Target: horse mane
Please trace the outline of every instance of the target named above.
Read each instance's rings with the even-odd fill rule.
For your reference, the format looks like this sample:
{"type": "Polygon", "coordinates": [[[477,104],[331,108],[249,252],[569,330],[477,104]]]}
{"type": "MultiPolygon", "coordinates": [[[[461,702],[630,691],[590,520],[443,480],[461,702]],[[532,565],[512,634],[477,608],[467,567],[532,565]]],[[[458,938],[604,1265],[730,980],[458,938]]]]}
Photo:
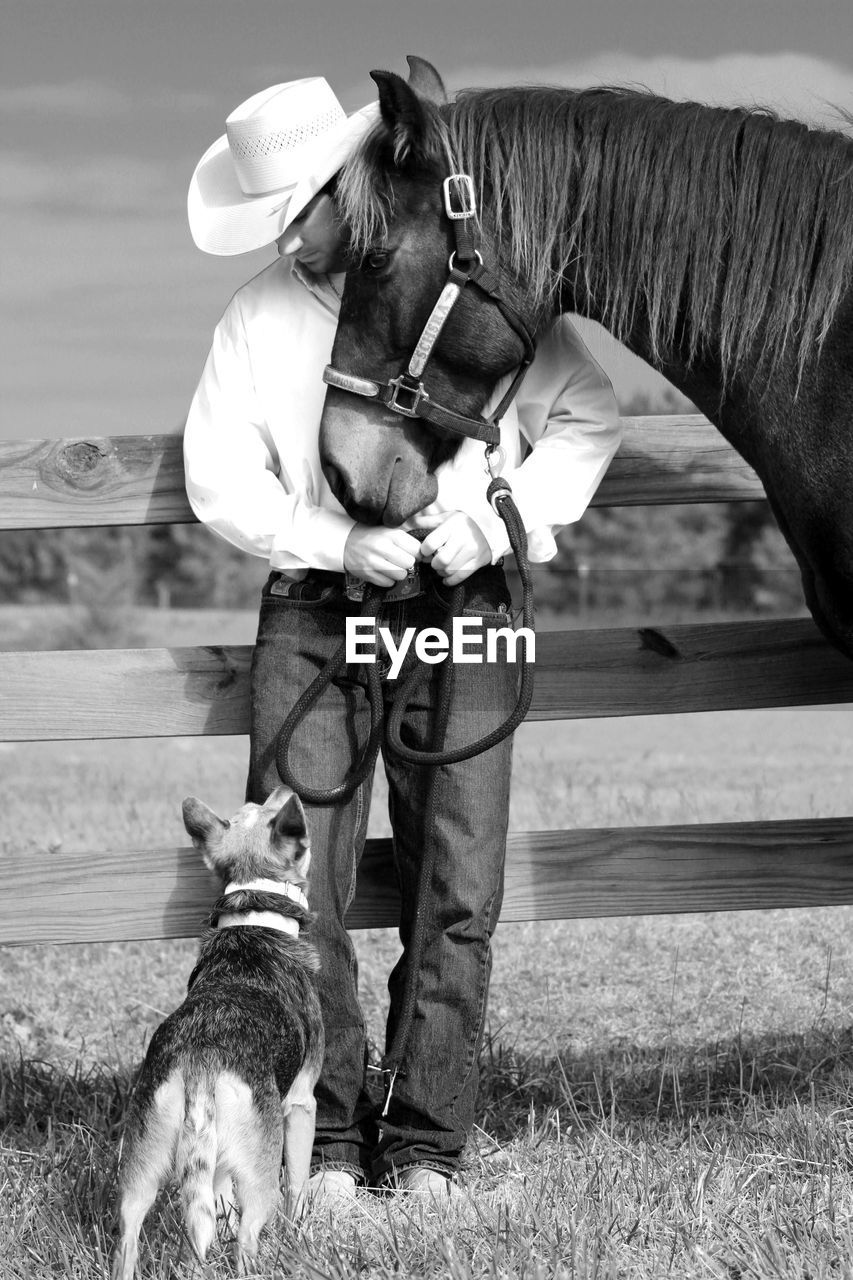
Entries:
{"type": "MultiPolygon", "coordinates": [[[[800,372],[824,339],[853,273],[853,143],[846,135],[779,119],[767,109],[721,108],[672,101],[638,90],[599,88],[577,91],[543,87],[465,90],[446,108],[430,110],[433,159],[473,175],[503,262],[521,280],[537,314],[554,314],[564,277],[583,289],[602,321],[618,338],[626,338],[639,315],[647,320],[654,359],[684,342],[690,361],[714,343],[718,345],[726,382],[747,355],[759,354],[770,372],[793,343],[800,372]]],[[[338,195],[357,250],[381,243],[393,212],[390,159],[380,126],[343,169],[338,195]]]]}

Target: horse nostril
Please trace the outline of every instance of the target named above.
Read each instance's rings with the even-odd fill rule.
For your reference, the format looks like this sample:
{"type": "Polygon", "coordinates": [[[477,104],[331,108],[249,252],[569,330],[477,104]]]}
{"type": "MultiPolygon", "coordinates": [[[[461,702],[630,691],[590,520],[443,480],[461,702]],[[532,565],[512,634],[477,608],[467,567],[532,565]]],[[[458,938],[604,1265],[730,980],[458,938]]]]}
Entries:
{"type": "Polygon", "coordinates": [[[325,461],[323,465],[323,473],[334,496],[348,514],[359,523],[372,524],[376,523],[378,516],[372,509],[369,502],[365,505],[359,502],[351,483],[340,468],[334,464],[325,461]]]}
{"type": "Polygon", "coordinates": [[[335,497],[346,510],[346,499],[349,495],[347,485],[338,469],[334,464],[326,463],[323,469],[330,488],[335,497]]]}

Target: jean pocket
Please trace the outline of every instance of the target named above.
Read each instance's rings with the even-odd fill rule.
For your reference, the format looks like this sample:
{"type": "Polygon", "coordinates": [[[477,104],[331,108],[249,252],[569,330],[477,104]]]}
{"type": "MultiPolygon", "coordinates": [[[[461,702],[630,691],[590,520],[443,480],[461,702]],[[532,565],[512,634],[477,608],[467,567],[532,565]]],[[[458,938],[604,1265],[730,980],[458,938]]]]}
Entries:
{"type": "Polygon", "coordinates": [[[320,583],[313,581],[310,577],[298,582],[292,582],[280,575],[272,574],[262,590],[261,600],[262,606],[271,606],[307,610],[316,609],[328,604],[334,599],[344,599],[343,586],[333,583],[320,583]]]}

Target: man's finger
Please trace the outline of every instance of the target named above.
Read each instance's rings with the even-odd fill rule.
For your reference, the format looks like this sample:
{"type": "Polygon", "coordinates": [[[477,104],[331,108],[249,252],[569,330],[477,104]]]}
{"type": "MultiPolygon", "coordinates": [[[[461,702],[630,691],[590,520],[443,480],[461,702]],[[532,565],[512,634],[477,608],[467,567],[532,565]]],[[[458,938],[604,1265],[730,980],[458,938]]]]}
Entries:
{"type": "Polygon", "coordinates": [[[468,578],[477,569],[482,566],[477,555],[463,559],[459,557],[457,562],[453,563],[444,578],[445,585],[455,586],[468,578]]]}
{"type": "Polygon", "coordinates": [[[405,578],[411,566],[403,564],[399,564],[389,559],[381,567],[380,571],[391,577],[395,581],[400,581],[405,578]]]}
{"type": "Polygon", "coordinates": [[[398,556],[388,553],[383,558],[383,567],[401,572],[404,576],[411,569],[414,563],[414,558],[405,553],[398,556]]]}
{"type": "Polygon", "coordinates": [[[415,516],[410,523],[410,527],[416,529],[426,529],[431,530],[435,529],[445,522],[447,518],[446,513],[434,513],[430,514],[420,514],[415,516]]]}
{"type": "Polygon", "coordinates": [[[395,535],[398,540],[398,544],[414,554],[420,549],[421,544],[421,540],[414,537],[408,530],[395,530],[395,535]]]}
{"type": "Polygon", "coordinates": [[[446,544],[448,537],[445,526],[441,526],[432,533],[428,535],[420,545],[421,557],[425,559],[432,557],[446,544]]]}

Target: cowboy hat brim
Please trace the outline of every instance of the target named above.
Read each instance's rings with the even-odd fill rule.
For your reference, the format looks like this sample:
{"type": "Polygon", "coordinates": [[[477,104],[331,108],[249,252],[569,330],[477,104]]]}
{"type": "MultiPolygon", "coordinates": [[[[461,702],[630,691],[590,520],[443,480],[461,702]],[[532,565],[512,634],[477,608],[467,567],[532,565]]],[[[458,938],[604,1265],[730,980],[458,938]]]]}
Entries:
{"type": "Polygon", "coordinates": [[[273,243],[342,166],[378,117],[378,103],[373,102],[341,121],[305,148],[300,157],[300,177],[294,184],[260,196],[246,195],[240,187],[226,135],[216,140],[199,161],[190,183],[187,205],[189,224],[194,243],[205,252],[226,256],[247,252],[273,243]]]}

